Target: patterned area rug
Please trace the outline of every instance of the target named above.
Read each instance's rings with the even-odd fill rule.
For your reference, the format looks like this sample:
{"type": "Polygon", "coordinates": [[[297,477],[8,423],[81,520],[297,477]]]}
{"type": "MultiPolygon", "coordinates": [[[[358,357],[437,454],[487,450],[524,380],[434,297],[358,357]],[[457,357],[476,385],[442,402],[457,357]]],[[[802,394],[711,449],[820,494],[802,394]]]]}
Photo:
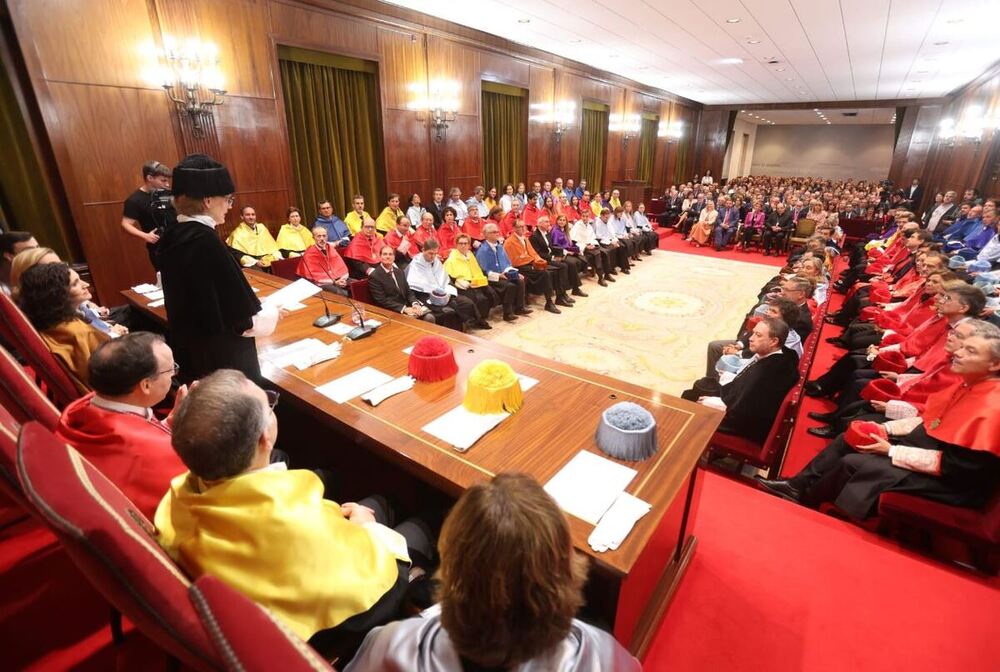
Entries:
{"type": "Polygon", "coordinates": [[[563,314],[555,315],[542,311],[540,297],[534,297],[533,314],[514,323],[493,322],[493,331],[478,331],[476,335],[531,353],[677,396],[705,372],[706,344],[713,339],[732,338],[763,284],[777,273],[774,266],[656,250],[653,256],[634,266],[630,276],[619,274],[617,282],[601,288],[594,280],[585,280],[583,289],[590,297],[578,297],[574,308],[560,308],[563,314]]]}

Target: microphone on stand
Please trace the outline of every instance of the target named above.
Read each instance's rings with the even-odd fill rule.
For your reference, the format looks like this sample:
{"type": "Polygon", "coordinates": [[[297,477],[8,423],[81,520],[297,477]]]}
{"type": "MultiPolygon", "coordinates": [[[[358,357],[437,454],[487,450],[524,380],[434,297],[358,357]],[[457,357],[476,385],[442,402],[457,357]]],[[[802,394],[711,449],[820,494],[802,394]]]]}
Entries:
{"type": "Polygon", "coordinates": [[[365,325],[362,312],[348,295],[347,299],[358,318],[359,325],[345,336],[350,340],[357,340],[368,337],[376,331],[377,326],[365,325]]]}
{"type": "MultiPolygon", "coordinates": [[[[317,318],[313,321],[313,326],[320,328],[325,328],[339,322],[342,316],[338,314],[331,315],[327,302],[320,292],[319,297],[324,305],[324,315],[317,318]]],[[[307,259],[304,254],[301,261],[306,267],[307,272],[311,275],[307,259]]],[[[333,281],[328,270],[324,269],[328,277],[333,281]]]]}

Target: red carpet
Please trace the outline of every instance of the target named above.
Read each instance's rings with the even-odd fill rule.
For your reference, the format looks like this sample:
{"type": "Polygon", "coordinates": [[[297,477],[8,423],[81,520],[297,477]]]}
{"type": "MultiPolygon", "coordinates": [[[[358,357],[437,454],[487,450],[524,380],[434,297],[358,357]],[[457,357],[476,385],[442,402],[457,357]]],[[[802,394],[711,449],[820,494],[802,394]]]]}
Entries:
{"type": "Polygon", "coordinates": [[[659,249],[696,255],[755,263],[775,266],[780,268],[784,265],[785,257],[765,256],[755,249],[749,252],[735,251],[732,247],[717,253],[712,247],[697,247],[683,240],[680,234],[674,233],[672,229],[660,228],[656,230],[660,236],[659,249]]]}
{"type": "Polygon", "coordinates": [[[1000,611],[1000,586],[909,553],[858,528],[770,496],[716,474],[706,473],[701,508],[693,530],[700,544],[644,662],[646,670],[675,672],[742,671],[906,670],[910,672],[952,670],[995,670],[1000,656],[1000,640],[996,636],[996,616],[1000,611]]]}

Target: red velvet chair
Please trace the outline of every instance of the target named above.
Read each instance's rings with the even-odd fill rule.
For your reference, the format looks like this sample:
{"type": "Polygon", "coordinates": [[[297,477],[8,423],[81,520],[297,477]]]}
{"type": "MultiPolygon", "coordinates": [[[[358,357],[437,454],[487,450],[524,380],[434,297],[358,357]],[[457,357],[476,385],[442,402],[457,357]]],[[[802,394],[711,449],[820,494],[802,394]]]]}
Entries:
{"type": "Polygon", "coordinates": [[[0,291],[0,324],[4,325],[3,337],[10,343],[17,346],[21,355],[25,358],[44,383],[53,402],[60,409],[81,396],[71,376],[53,356],[44,342],[22,312],[7,295],[0,291]]]}
{"type": "Polygon", "coordinates": [[[265,609],[213,576],[207,575],[198,579],[190,589],[190,598],[202,620],[204,626],[227,670],[234,672],[263,672],[273,670],[285,672],[314,672],[334,669],[307,644],[265,609]]]}
{"type": "Polygon", "coordinates": [[[27,374],[21,366],[6,349],[0,347],[0,404],[21,424],[31,420],[37,420],[50,430],[54,431],[60,418],[60,413],[37,385],[27,374]]]}
{"type": "Polygon", "coordinates": [[[0,406],[0,528],[6,527],[25,518],[27,513],[33,510],[25,498],[23,491],[18,480],[16,462],[17,438],[21,429],[20,424],[5,406],[0,406]]]}
{"type": "Polygon", "coordinates": [[[274,276],[293,281],[298,279],[297,271],[301,257],[295,257],[273,261],[270,267],[271,271],[274,276]]]}
{"type": "Polygon", "coordinates": [[[22,428],[17,449],[18,476],[27,499],[54,532],[73,561],[110,604],[159,647],[188,667],[197,670],[217,670],[223,667],[188,598],[189,580],[157,543],[153,526],[117,488],[74,449],[63,443],[37,422],[29,422],[22,428]]]}
{"type": "Polygon", "coordinates": [[[763,469],[767,469],[769,478],[778,473],[791,432],[795,408],[798,402],[801,383],[791,389],[780,406],[768,435],[762,443],[738,436],[717,431],[710,438],[708,452],[713,456],[728,456],[763,469]]]}
{"type": "Polygon", "coordinates": [[[352,300],[363,302],[369,304],[374,304],[370,293],[367,279],[362,279],[351,282],[348,287],[352,300]]]}
{"type": "MultiPolygon", "coordinates": [[[[1000,488],[997,489],[993,497],[984,507],[977,509],[952,506],[917,496],[894,492],[883,493],[879,500],[880,527],[885,531],[904,537],[912,537],[913,532],[922,537],[925,545],[934,546],[934,540],[940,538],[943,542],[956,541],[965,546],[973,564],[978,568],[995,575],[1000,565],[1000,488]]],[[[939,545],[947,547],[947,542],[939,545]]]]}

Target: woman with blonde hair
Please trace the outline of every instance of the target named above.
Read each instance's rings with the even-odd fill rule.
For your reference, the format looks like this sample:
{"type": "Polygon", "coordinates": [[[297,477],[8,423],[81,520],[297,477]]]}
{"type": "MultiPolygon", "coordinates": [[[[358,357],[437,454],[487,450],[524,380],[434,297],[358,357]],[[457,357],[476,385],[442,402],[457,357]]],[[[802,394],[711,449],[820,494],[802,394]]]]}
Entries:
{"type": "Polygon", "coordinates": [[[473,485],[457,502],[444,523],[439,540],[441,563],[438,573],[440,603],[418,616],[377,628],[370,633],[347,670],[354,672],[413,669],[428,672],[461,672],[467,670],[508,670],[520,672],[604,670],[619,672],[636,672],[642,667],[611,635],[573,618],[583,602],[582,592],[587,562],[573,550],[569,524],[556,503],[533,478],[522,474],[500,474],[488,483],[473,485]]]}
{"type": "Polygon", "coordinates": [[[701,211],[697,223],[692,227],[690,236],[688,240],[698,247],[708,244],[711,239],[718,213],[713,200],[705,200],[705,206],[701,211]]]}
{"type": "Polygon", "coordinates": [[[11,263],[10,281],[11,293],[12,298],[17,299],[19,288],[20,279],[24,272],[30,268],[40,263],[59,263],[61,260],[57,254],[51,249],[46,247],[37,247],[21,251],[15,256],[11,263]]]}

